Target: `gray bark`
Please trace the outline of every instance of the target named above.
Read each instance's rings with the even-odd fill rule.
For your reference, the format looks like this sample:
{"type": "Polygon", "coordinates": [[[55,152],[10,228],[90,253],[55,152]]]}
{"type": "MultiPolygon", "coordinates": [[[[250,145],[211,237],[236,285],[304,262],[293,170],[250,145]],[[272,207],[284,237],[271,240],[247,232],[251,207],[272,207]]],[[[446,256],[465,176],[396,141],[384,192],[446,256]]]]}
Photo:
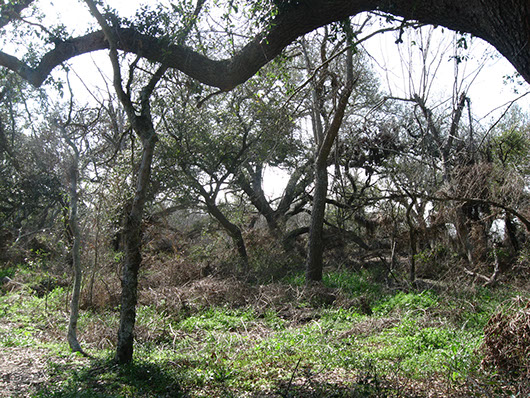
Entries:
{"type": "Polygon", "coordinates": [[[81,288],[82,276],[80,252],[80,246],[81,236],[78,219],[78,192],[77,188],[79,161],[79,151],[73,142],[65,135],[67,142],[71,147],[73,152],[73,156],[70,168],[69,201],[69,224],[73,237],[72,253],[74,276],[74,280],[73,289],[70,307],[70,315],[67,336],[67,340],[72,352],[79,352],[84,354],[77,337],[77,323],[79,315],[80,290],[81,288]]]}

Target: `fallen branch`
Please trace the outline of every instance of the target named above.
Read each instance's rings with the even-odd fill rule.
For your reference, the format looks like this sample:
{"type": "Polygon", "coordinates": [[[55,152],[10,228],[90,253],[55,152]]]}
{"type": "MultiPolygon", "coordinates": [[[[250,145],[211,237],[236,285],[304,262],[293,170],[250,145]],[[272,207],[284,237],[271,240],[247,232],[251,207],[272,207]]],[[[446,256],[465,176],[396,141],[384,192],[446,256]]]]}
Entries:
{"type": "Polygon", "coordinates": [[[476,272],[470,270],[465,267],[464,268],[465,273],[471,276],[479,278],[485,281],[483,287],[491,286],[495,285],[497,281],[498,276],[500,272],[500,268],[497,250],[499,246],[498,243],[495,243],[493,252],[494,254],[494,270],[491,276],[489,277],[476,272]]]}

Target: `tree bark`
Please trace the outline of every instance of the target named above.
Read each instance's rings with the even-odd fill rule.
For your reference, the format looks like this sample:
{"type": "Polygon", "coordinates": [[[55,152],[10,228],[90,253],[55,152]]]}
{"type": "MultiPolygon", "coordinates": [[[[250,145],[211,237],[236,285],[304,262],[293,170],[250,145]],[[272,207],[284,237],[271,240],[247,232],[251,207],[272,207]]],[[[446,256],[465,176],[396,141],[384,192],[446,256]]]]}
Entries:
{"type": "Polygon", "coordinates": [[[515,254],[519,251],[520,247],[517,237],[517,231],[516,224],[513,222],[512,217],[506,210],[504,219],[505,223],[505,235],[504,242],[505,246],[509,248],[511,255],[515,254]]]}
{"type": "Polygon", "coordinates": [[[153,158],[154,150],[157,139],[155,132],[151,131],[143,141],[142,159],[138,173],[136,191],[129,214],[128,213],[124,232],[125,238],[125,257],[121,285],[122,283],[122,290],[120,314],[120,322],[118,334],[118,339],[115,359],[119,363],[129,363],[132,359],[133,351],[135,318],[136,314],[138,274],[142,259],[141,250],[142,217],[147,196],[147,192],[150,180],[152,162],[153,158]]]}
{"type": "Polygon", "coordinates": [[[323,230],[326,202],[328,184],[327,165],[323,165],[315,164],[315,182],[314,195],[311,213],[311,221],[309,234],[308,253],[306,268],[306,283],[317,282],[322,280],[323,272],[323,253],[324,249],[323,234],[323,230]]]}
{"type": "Polygon", "coordinates": [[[415,202],[414,198],[412,198],[411,203],[408,205],[406,213],[406,218],[409,229],[409,240],[410,258],[409,279],[412,284],[416,279],[416,263],[415,263],[417,252],[417,248],[416,229],[410,214],[415,202]]]}
{"type": "Polygon", "coordinates": [[[454,222],[461,248],[469,264],[473,265],[476,263],[470,236],[471,234],[469,217],[466,215],[465,208],[469,204],[463,203],[455,209],[456,215],[455,222],[454,222]]]}

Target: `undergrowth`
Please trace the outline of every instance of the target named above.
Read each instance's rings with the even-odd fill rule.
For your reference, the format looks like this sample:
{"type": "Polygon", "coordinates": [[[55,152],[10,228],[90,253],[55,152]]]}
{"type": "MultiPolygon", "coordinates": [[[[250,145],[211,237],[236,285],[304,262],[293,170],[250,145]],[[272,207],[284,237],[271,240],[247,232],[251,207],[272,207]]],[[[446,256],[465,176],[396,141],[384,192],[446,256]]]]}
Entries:
{"type": "Polygon", "coordinates": [[[81,365],[69,364],[65,339],[69,291],[59,286],[40,298],[27,285],[5,290],[0,299],[0,348],[38,347],[46,350],[48,357],[48,381],[34,390],[32,395],[40,397],[222,397],[259,396],[282,397],[344,397],[481,396],[485,393],[506,392],[509,388],[494,372],[482,367],[484,328],[498,307],[517,292],[503,287],[458,289],[454,284],[438,291],[391,290],[377,282],[370,272],[332,271],[326,273],[322,287],[309,292],[300,282],[300,276],[292,275],[277,284],[249,287],[245,294],[252,294],[245,303],[230,291],[236,302],[221,298],[223,280],[208,279],[208,284],[186,285],[186,290],[178,290],[180,307],[173,309],[169,296],[166,303],[145,300],[138,308],[134,363],[122,368],[111,361],[119,315],[113,307],[103,311],[83,311],[79,323],[79,336],[83,346],[94,357],[81,365]],[[211,290],[212,304],[208,301],[205,287],[211,290]],[[316,295],[323,295],[326,300],[314,301],[316,295]]]}

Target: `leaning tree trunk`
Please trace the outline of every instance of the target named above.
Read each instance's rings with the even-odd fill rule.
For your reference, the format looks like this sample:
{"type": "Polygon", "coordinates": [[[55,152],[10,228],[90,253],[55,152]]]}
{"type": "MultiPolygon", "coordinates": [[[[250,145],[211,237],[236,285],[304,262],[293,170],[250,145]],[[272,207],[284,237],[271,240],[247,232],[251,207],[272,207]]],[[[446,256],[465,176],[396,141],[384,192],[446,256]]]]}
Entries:
{"type": "Polygon", "coordinates": [[[124,234],[125,238],[125,257],[122,278],[122,294],[121,299],[120,322],[118,334],[118,339],[115,359],[119,363],[128,363],[132,360],[137,297],[138,274],[142,259],[141,252],[141,237],[142,217],[147,196],[150,179],[154,148],[157,140],[155,132],[153,131],[143,139],[143,145],[142,158],[138,174],[136,193],[132,203],[131,209],[127,217],[124,234]]]}
{"type": "Polygon", "coordinates": [[[266,197],[262,187],[262,165],[257,165],[256,170],[252,170],[250,174],[251,181],[249,181],[245,175],[241,171],[236,180],[241,189],[248,195],[250,201],[258,211],[265,219],[269,230],[273,236],[279,240],[283,237],[283,232],[280,227],[278,222],[279,216],[272,208],[266,197]]]}
{"type": "Polygon", "coordinates": [[[201,193],[206,202],[207,208],[209,212],[221,225],[228,233],[236,246],[243,268],[245,272],[249,270],[249,266],[248,255],[246,249],[246,247],[241,230],[237,225],[229,221],[228,219],[217,206],[213,200],[207,194],[202,187],[200,187],[201,193]]]}

